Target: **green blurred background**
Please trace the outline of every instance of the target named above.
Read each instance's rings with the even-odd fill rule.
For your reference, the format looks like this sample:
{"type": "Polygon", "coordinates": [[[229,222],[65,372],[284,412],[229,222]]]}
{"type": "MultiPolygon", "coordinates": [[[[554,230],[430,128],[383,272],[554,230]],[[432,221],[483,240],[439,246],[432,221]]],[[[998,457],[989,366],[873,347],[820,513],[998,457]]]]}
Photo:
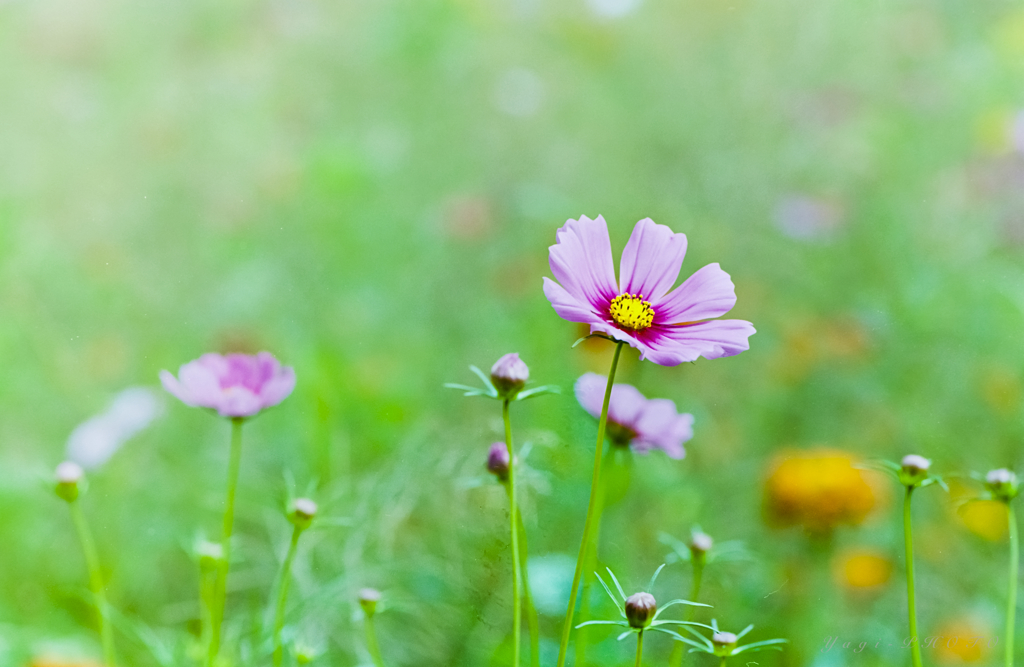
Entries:
{"type": "MultiPolygon", "coordinates": [[[[688,458],[624,457],[604,528],[601,561],[637,590],[669,553],[660,532],[684,538],[695,521],[717,539],[744,539],[755,561],[708,568],[706,598],[725,627],[758,626],[750,638],[789,637],[787,652],[753,656],[758,665],[888,665],[909,663],[908,652],[885,646],[906,636],[897,494],[881,480],[875,509],[863,525],[816,537],[766,525],[763,481],[779,451],[827,446],[869,457],[923,453],[943,472],[1020,464],[1024,278],[1024,11],[1007,0],[873,3],[776,0],[379,0],[357,3],[310,0],[75,0],[0,0],[0,664],[23,667],[48,657],[95,658],[99,649],[83,594],[86,574],[67,512],[47,483],[73,429],[129,386],[156,385],[157,374],[210,351],[272,351],[299,375],[294,396],[247,426],[228,628],[237,665],[268,664],[253,642],[289,531],[279,509],[290,485],[313,485],[329,521],[309,535],[298,561],[288,622],[297,639],[323,652],[322,665],[369,665],[353,596],[362,585],[382,589],[388,608],[377,625],[389,665],[506,665],[509,661],[510,591],[505,495],[495,483],[479,485],[487,444],[501,438],[499,406],[440,388],[445,381],[471,382],[468,363],[487,367],[504,352],[519,351],[539,383],[558,383],[566,392],[513,406],[519,441],[533,441],[526,517],[548,666],[585,511],[596,426],[571,397],[572,382],[585,370],[606,371],[610,347],[600,342],[570,349],[580,330],[555,316],[540,290],[556,229],[569,217],[605,215],[617,254],[637,219],[648,216],[690,236],[683,276],[714,260],[734,276],[739,300],[732,315],[756,324],[749,353],[666,369],[628,357],[618,377],[697,416],[688,458]],[[851,586],[841,564],[850,549],[869,549],[896,569],[872,587],[851,586]],[[835,635],[881,648],[818,650],[835,635]]],[[[182,657],[196,633],[198,576],[190,550],[198,535],[217,536],[229,426],[167,397],[164,415],[94,472],[84,504],[100,543],[112,603],[127,619],[118,638],[124,665],[158,664],[128,625],[141,622],[182,657]]],[[[918,500],[920,616],[925,633],[968,627],[987,638],[1001,635],[1006,549],[1002,531],[965,522],[941,491],[929,489],[918,500]]],[[[594,630],[592,665],[627,664],[634,646],[594,630]]],[[[690,570],[678,562],[667,567],[654,592],[662,600],[685,594],[690,570]]],[[[995,664],[1002,646],[984,653],[925,652],[929,662],[995,664]]],[[[654,636],[644,664],[666,664],[670,641],[654,636]]],[[[594,615],[615,613],[595,595],[594,615]]]]}

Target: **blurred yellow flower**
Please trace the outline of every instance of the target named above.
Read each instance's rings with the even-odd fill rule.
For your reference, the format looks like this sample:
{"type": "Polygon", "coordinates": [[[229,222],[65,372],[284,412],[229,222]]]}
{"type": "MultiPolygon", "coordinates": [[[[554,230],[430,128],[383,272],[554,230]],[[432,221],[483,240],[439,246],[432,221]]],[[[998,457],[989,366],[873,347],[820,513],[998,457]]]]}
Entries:
{"type": "Polygon", "coordinates": [[[55,657],[34,658],[29,667],[103,667],[102,663],[85,659],[70,659],[55,657]]]}
{"type": "Polygon", "coordinates": [[[944,664],[954,664],[983,662],[989,651],[989,642],[995,640],[991,630],[974,619],[966,618],[948,620],[939,627],[938,639],[934,644],[934,654],[937,661],[944,664]]]}
{"type": "Polygon", "coordinates": [[[1008,518],[1005,503],[993,500],[980,500],[966,503],[959,511],[960,519],[969,530],[979,536],[988,540],[997,542],[1005,539],[1008,531],[1008,518]]]}
{"type": "Polygon", "coordinates": [[[889,581],[893,570],[893,562],[883,553],[876,550],[860,548],[854,548],[841,553],[836,557],[833,568],[835,576],[839,583],[851,589],[862,590],[880,587],[889,581]]]}
{"type": "Polygon", "coordinates": [[[854,468],[855,458],[846,452],[828,449],[818,449],[804,452],[791,452],[778,456],[771,466],[765,488],[765,508],[770,522],[780,525],[800,525],[813,532],[826,532],[842,524],[860,524],[876,505],[876,494],[865,478],[864,471],[854,468]]]}

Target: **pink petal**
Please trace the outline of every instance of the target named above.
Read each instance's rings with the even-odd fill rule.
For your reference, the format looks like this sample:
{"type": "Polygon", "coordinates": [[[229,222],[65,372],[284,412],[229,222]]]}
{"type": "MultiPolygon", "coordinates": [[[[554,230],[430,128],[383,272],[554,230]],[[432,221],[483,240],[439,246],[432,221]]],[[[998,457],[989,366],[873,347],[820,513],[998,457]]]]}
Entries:
{"type": "Polygon", "coordinates": [[[247,417],[255,415],[260,411],[262,404],[260,397],[246,387],[234,386],[223,391],[216,405],[211,407],[215,407],[220,415],[226,417],[247,417]]]}
{"type": "Polygon", "coordinates": [[[556,279],[568,293],[580,301],[588,303],[596,309],[602,309],[618,294],[615,278],[613,261],[607,227],[603,217],[598,216],[594,221],[582,215],[579,220],[570,220],[556,233],[557,243],[549,248],[549,265],[556,279]]]}
{"type": "Polygon", "coordinates": [[[595,309],[588,302],[580,300],[573,296],[560,285],[544,276],[544,293],[558,315],[564,319],[573,322],[596,323],[602,320],[595,309]]]}
{"type": "Polygon", "coordinates": [[[647,404],[637,423],[638,441],[634,445],[646,445],[663,450],[671,458],[680,459],[685,457],[683,443],[691,439],[693,434],[692,428],[693,416],[689,414],[678,414],[675,403],[667,399],[651,399],[647,404]]]}
{"type": "Polygon", "coordinates": [[[703,267],[688,278],[684,283],[653,305],[655,312],[655,323],[667,325],[698,321],[720,317],[731,310],[737,301],[734,286],[729,275],[721,269],[718,263],[712,263],[703,267]]]}
{"type": "Polygon", "coordinates": [[[749,348],[748,338],[756,332],[752,324],[742,320],[713,320],[697,324],[684,326],[656,326],[649,330],[651,337],[646,343],[649,349],[646,354],[647,359],[657,364],[665,366],[673,366],[694,360],[702,356],[707,359],[712,359],[739,354],[749,348]]]}
{"type": "Polygon", "coordinates": [[[207,354],[199,359],[185,364],[180,368],[178,376],[182,385],[187,389],[193,398],[194,405],[205,407],[216,407],[221,397],[221,383],[215,372],[220,366],[227,366],[219,355],[207,354]]]}
{"type": "Polygon", "coordinates": [[[655,301],[667,293],[677,279],[687,248],[687,240],[685,234],[675,233],[667,226],[654,223],[650,218],[645,218],[637,223],[623,252],[620,263],[620,293],[641,294],[649,301],[655,301]]]}
{"type": "Polygon", "coordinates": [[[166,370],[162,370],[159,375],[162,384],[166,391],[167,391],[187,405],[196,407],[197,405],[195,398],[187,388],[183,386],[173,374],[166,370]]]}
{"type": "Polygon", "coordinates": [[[277,405],[290,395],[294,389],[296,383],[296,379],[293,367],[283,367],[278,369],[275,376],[264,384],[260,392],[261,407],[266,408],[277,405]]]}
{"type": "Polygon", "coordinates": [[[606,378],[594,373],[586,373],[577,380],[574,386],[574,392],[577,400],[584,409],[588,413],[595,418],[599,418],[603,403],[603,397],[606,387],[606,378]]]}

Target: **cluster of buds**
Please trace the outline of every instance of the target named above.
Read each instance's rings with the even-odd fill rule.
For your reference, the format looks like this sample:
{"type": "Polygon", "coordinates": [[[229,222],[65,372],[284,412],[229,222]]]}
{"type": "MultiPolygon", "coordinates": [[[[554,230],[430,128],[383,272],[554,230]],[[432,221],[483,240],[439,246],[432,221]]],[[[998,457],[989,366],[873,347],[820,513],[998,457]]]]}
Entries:
{"type": "Polygon", "coordinates": [[[1005,468],[990,470],[985,477],[985,485],[987,489],[992,495],[994,499],[1004,502],[1008,502],[1014,499],[1019,493],[1019,482],[1015,473],[1005,468]]]}

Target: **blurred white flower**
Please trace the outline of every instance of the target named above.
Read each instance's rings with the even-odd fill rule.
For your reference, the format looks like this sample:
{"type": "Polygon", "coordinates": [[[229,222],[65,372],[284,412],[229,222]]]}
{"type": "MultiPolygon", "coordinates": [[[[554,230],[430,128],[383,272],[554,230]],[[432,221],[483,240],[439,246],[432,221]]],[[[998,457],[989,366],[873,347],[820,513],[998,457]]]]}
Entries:
{"type": "Polygon", "coordinates": [[[830,201],[803,195],[787,195],[775,207],[774,217],[777,227],[788,237],[799,240],[810,241],[829,240],[843,225],[843,212],[840,206],[830,201]]]}
{"type": "Polygon", "coordinates": [[[602,18],[621,18],[635,11],[641,5],[641,0],[587,0],[587,4],[596,15],[602,18]]]}
{"type": "Polygon", "coordinates": [[[544,89],[543,83],[537,74],[530,70],[522,68],[513,68],[504,72],[498,81],[495,89],[494,98],[495,104],[499,110],[509,115],[517,117],[529,117],[534,115],[540,110],[543,101],[544,89]]]}
{"type": "Polygon", "coordinates": [[[71,433],[67,443],[68,459],[77,463],[87,470],[97,468],[110,459],[126,441],[144,429],[163,413],[164,407],[160,395],[154,390],[144,387],[131,387],[119,393],[106,411],[83,422],[71,433]]]}

